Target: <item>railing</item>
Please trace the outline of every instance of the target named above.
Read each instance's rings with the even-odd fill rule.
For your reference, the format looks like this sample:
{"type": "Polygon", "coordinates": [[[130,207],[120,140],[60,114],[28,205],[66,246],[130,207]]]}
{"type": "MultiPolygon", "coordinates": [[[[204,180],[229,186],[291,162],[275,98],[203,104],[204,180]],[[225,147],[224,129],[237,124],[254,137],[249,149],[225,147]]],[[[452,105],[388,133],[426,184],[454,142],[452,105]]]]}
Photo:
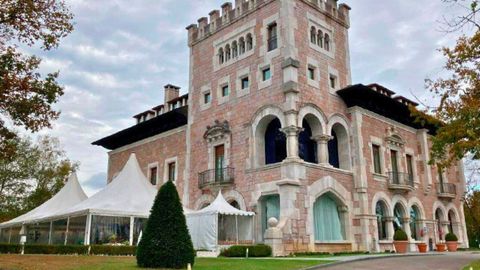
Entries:
{"type": "Polygon", "coordinates": [[[209,170],[199,173],[199,187],[200,189],[206,187],[204,186],[219,185],[232,184],[234,181],[234,168],[228,167],[224,168],[216,169],[209,170]]]}
{"type": "Polygon", "coordinates": [[[275,36],[268,39],[268,51],[273,51],[271,50],[277,49],[278,45],[278,40],[277,36],[275,36]]]}
{"type": "Polygon", "coordinates": [[[456,186],[455,184],[451,183],[437,183],[437,194],[441,197],[454,197],[457,195],[456,186]]]}
{"type": "Polygon", "coordinates": [[[414,187],[413,175],[407,173],[399,172],[388,172],[388,180],[389,188],[393,189],[397,189],[408,190],[415,188],[414,187]]]}

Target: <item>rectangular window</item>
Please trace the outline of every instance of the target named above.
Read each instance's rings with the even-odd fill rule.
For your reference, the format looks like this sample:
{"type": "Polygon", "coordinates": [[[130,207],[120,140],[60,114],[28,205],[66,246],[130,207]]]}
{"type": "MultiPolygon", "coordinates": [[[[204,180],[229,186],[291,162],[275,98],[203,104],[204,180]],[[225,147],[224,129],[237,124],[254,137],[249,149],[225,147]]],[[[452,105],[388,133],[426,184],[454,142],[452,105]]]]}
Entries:
{"type": "Polygon", "coordinates": [[[262,77],[263,81],[266,81],[270,79],[271,77],[271,72],[270,68],[266,68],[262,70],[262,77]]]}
{"type": "Polygon", "coordinates": [[[278,47],[277,30],[277,24],[275,23],[268,25],[268,51],[271,51],[277,48],[278,47]]]}
{"type": "Polygon", "coordinates": [[[204,103],[207,104],[211,102],[211,94],[212,93],[208,92],[204,94],[204,103]]]}
{"type": "Polygon", "coordinates": [[[374,172],[378,174],[381,174],[382,172],[381,167],[380,150],[380,146],[376,145],[372,145],[373,158],[374,168],[374,172]]]}
{"type": "Polygon", "coordinates": [[[229,95],[229,87],[230,86],[226,85],[222,87],[222,96],[224,97],[229,95]]]}
{"type": "Polygon", "coordinates": [[[311,80],[315,80],[315,68],[311,67],[309,67],[308,70],[308,78],[311,80]]]}
{"type": "Polygon", "coordinates": [[[410,155],[406,155],[407,168],[408,178],[412,183],[413,181],[413,176],[414,178],[413,171],[413,157],[410,155]]]}
{"type": "Polygon", "coordinates": [[[152,185],[157,185],[157,167],[151,167],[150,170],[150,181],[152,185]]]}
{"type": "Polygon", "coordinates": [[[176,163],[174,162],[168,164],[168,180],[174,182],[176,177],[176,163]]]}
{"type": "Polygon", "coordinates": [[[241,89],[247,89],[249,86],[249,77],[245,77],[241,79],[241,89]]]}
{"type": "Polygon", "coordinates": [[[337,85],[337,80],[336,76],[335,76],[331,74],[330,75],[329,79],[330,87],[330,88],[335,89],[336,89],[337,85]]]}

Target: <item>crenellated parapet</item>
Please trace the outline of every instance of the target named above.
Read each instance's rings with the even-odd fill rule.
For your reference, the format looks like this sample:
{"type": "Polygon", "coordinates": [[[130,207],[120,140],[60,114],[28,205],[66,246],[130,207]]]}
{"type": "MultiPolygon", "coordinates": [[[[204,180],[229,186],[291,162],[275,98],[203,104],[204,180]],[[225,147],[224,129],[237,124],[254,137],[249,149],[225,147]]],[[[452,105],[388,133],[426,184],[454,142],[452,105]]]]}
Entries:
{"type": "MultiPolygon", "coordinates": [[[[214,10],[209,13],[209,18],[205,17],[198,18],[197,22],[186,27],[188,31],[188,41],[189,47],[197,42],[202,40],[222,29],[228,25],[244,17],[270,2],[281,0],[235,0],[234,7],[231,2],[227,2],[222,5],[220,10],[214,10]]],[[[347,26],[349,26],[349,13],[350,7],[345,4],[338,5],[337,0],[297,0],[299,1],[303,1],[317,8],[321,12],[347,26]]]]}

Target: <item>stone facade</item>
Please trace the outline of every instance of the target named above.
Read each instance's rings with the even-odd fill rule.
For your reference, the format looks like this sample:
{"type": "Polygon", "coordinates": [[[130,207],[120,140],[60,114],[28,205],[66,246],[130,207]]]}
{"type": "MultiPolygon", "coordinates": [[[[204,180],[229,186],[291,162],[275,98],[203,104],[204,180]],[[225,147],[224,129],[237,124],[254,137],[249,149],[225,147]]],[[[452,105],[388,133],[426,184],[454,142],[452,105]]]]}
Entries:
{"type": "MultiPolygon", "coordinates": [[[[122,168],[131,152],[135,152],[147,176],[151,166],[158,166],[159,184],[167,178],[165,166],[174,158],[178,172],[176,182],[185,206],[198,210],[212,201],[220,189],[228,201],[242,209],[256,212],[255,241],[274,244],[277,255],[306,251],[392,250],[394,224],[399,225],[410,235],[412,208],[419,210],[416,219],[417,239],[411,239],[411,250],[416,251],[416,241],[441,241],[439,234],[452,230],[456,233],[463,247],[468,246],[461,200],[465,184],[462,164],[447,170],[440,180],[436,167],[428,165],[429,135],[427,129],[418,129],[357,106],[347,106],[336,91],[351,85],[348,32],[350,7],[333,0],[237,0],[234,5],[226,2],[220,11],[216,10],[188,27],[190,54],[190,82],[188,96],[188,125],[177,128],[114,150],[109,155],[109,180],[122,168]],[[316,240],[315,202],[325,195],[335,201],[342,230],[342,240],[316,240]],[[273,121],[278,121],[285,140],[285,157],[278,162],[269,162],[267,134],[273,121]],[[279,197],[278,223],[266,235],[263,225],[269,217],[264,215],[265,199],[274,195],[279,197]],[[378,231],[377,202],[385,206],[382,219],[386,232],[382,238],[378,231]],[[231,169],[222,173],[223,182],[219,184],[217,172],[218,163],[217,150],[222,146],[222,167],[231,169]],[[407,173],[412,185],[397,186],[392,181],[403,175],[407,173]],[[375,172],[372,146],[378,147],[380,171],[375,172]],[[313,150],[302,150],[301,136],[308,129],[308,143],[313,150]],[[454,185],[456,189],[449,192],[440,192],[439,181],[454,185]],[[301,156],[306,152],[315,154],[308,163],[301,156]],[[396,152],[397,166],[392,165],[392,150],[396,152]]],[[[372,90],[391,97],[392,92],[380,87],[371,86],[372,90]]],[[[394,99],[398,102],[409,102],[405,99],[394,99]]],[[[171,98],[178,97],[178,91],[171,98]]]]}

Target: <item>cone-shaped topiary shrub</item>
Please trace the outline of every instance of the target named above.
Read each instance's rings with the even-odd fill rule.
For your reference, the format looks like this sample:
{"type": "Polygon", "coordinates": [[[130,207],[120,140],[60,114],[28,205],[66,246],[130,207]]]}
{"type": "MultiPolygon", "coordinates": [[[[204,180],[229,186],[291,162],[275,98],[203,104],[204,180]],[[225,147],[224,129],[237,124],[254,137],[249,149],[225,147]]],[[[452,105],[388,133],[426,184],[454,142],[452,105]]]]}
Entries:
{"type": "Polygon", "coordinates": [[[182,205],[179,198],[175,185],[170,181],[161,187],[156,197],[141,240],[137,249],[137,263],[139,267],[156,268],[186,268],[188,263],[193,265],[195,255],[191,238],[188,231],[182,205]]]}
{"type": "Polygon", "coordinates": [[[395,231],[394,236],[394,241],[407,241],[408,239],[408,237],[406,233],[401,229],[399,229],[395,231]]]}
{"type": "Polygon", "coordinates": [[[458,240],[457,236],[453,233],[448,233],[447,235],[446,233],[445,240],[448,242],[457,242],[458,240]]]}

